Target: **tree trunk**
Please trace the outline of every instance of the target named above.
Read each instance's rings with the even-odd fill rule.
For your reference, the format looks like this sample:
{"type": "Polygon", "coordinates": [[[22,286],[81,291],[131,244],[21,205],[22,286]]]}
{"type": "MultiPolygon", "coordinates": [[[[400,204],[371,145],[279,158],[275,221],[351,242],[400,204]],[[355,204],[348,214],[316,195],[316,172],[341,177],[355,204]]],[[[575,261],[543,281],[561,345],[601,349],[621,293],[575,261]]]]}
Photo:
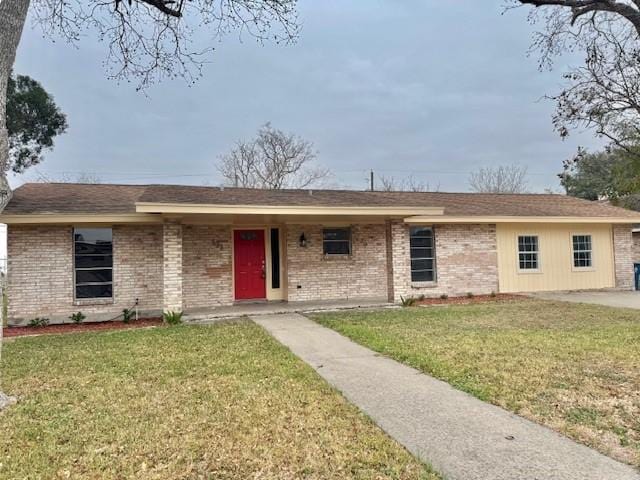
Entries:
{"type": "Polygon", "coordinates": [[[9,154],[8,133],[6,125],[6,95],[8,79],[12,69],[17,49],[25,23],[30,0],[0,0],[0,212],[10,199],[11,191],[6,176],[9,164],[9,154]]]}
{"type": "MultiPolygon", "coordinates": [[[[30,0],[0,0],[0,211],[6,206],[11,196],[11,191],[6,176],[9,164],[9,152],[8,133],[6,123],[6,95],[8,80],[15,58],[17,49],[25,23],[30,0]]],[[[15,399],[3,393],[0,386],[0,410],[15,401],[15,399]]],[[[0,360],[1,356],[3,325],[4,319],[0,313],[0,360]]],[[[1,293],[4,286],[0,286],[1,293]]]]}

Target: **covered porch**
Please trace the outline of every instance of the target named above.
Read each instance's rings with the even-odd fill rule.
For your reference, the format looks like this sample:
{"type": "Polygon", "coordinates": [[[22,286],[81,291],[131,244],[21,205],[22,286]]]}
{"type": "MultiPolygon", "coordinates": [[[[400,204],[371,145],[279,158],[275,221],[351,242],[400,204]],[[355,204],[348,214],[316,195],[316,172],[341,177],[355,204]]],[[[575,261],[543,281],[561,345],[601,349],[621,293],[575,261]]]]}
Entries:
{"type": "Polygon", "coordinates": [[[233,206],[181,204],[137,203],[137,213],[162,224],[163,311],[183,311],[194,319],[202,315],[226,315],[228,307],[243,308],[252,313],[257,309],[285,311],[299,311],[313,306],[318,302],[356,302],[356,306],[393,303],[392,271],[391,222],[401,222],[411,215],[440,215],[443,211],[437,208],[359,207],[315,207],[233,206]],[[282,310],[285,301],[291,305],[282,310]]]}

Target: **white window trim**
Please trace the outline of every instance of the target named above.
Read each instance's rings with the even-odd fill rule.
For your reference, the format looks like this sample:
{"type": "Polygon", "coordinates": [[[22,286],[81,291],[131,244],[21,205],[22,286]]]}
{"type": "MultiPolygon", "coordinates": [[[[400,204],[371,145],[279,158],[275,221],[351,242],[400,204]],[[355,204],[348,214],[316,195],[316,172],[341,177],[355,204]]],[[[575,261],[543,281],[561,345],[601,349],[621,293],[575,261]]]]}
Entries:
{"type": "Polygon", "coordinates": [[[569,238],[570,258],[571,263],[572,271],[579,272],[588,272],[596,270],[595,263],[595,259],[594,252],[595,248],[594,235],[588,232],[570,232],[569,238]],[[591,236],[591,266],[585,267],[579,267],[575,266],[574,255],[573,236],[591,236]]]}
{"type": "Polygon", "coordinates": [[[520,232],[515,235],[516,264],[518,274],[539,274],[543,273],[542,263],[541,244],[541,239],[539,234],[537,233],[520,232]],[[519,237],[524,237],[522,236],[537,237],[537,243],[537,260],[538,268],[534,269],[520,269],[520,253],[532,253],[530,252],[520,252],[519,245],[519,237]]]}

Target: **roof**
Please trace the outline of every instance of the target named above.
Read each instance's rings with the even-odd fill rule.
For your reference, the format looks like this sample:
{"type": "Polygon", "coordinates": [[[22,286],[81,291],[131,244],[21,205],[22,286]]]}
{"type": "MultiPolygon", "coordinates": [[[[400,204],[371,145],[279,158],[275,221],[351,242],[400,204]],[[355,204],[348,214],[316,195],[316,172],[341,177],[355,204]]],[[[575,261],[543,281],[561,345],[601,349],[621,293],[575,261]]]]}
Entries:
{"type": "Polygon", "coordinates": [[[115,214],[136,212],[136,203],[267,206],[324,207],[443,207],[445,216],[585,217],[610,217],[639,219],[638,212],[558,194],[498,194],[430,192],[380,192],[345,190],[269,190],[238,188],[171,185],[132,185],[53,183],[27,183],[16,189],[11,200],[1,214],[5,215],[54,214],[115,214]]]}

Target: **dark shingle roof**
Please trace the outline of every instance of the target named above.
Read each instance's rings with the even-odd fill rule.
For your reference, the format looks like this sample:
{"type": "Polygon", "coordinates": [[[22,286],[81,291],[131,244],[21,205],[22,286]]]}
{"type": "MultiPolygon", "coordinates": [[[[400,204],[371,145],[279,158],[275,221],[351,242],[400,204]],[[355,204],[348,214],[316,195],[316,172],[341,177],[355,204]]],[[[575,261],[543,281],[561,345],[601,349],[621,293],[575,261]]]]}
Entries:
{"type": "Polygon", "coordinates": [[[167,185],[127,185],[52,183],[28,183],[15,190],[12,199],[3,214],[74,213],[120,213],[135,212],[135,202],[228,205],[319,206],[444,207],[446,216],[525,216],[638,217],[639,213],[620,208],[557,194],[494,194],[427,192],[379,192],[336,190],[273,190],[167,185]]]}

